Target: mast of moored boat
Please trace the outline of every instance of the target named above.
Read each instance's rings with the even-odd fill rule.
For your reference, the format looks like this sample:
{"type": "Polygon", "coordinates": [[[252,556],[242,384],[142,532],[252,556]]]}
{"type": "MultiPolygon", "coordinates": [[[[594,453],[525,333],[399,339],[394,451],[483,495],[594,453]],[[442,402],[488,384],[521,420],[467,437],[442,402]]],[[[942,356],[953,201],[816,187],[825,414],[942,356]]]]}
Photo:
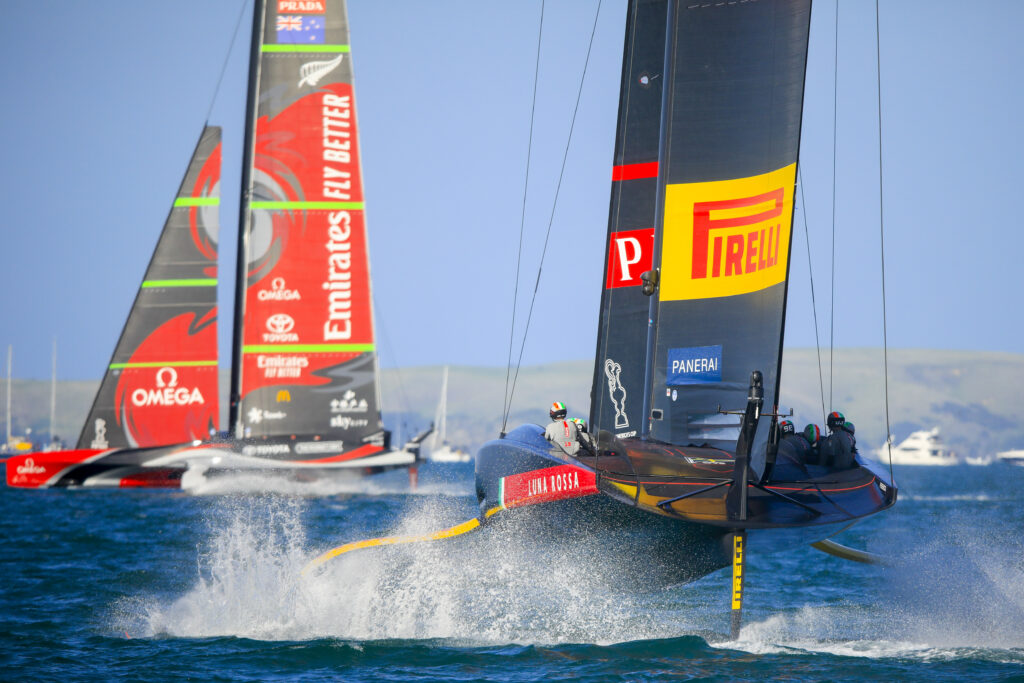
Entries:
{"type": "Polygon", "coordinates": [[[12,364],[13,346],[8,344],[7,363],[6,403],[6,436],[4,444],[5,448],[11,443],[11,396],[12,374],[12,364]]]}
{"type": "Polygon", "coordinates": [[[265,18],[265,0],[254,0],[244,136],[241,190],[240,196],[235,285],[231,373],[230,386],[229,431],[233,431],[235,438],[242,438],[244,434],[241,419],[241,388],[243,349],[243,330],[246,300],[250,211],[253,188],[253,167],[260,67],[260,55],[265,18]]]}
{"type": "Polygon", "coordinates": [[[50,411],[49,435],[51,445],[55,444],[55,428],[56,406],[57,358],[57,339],[54,335],[52,349],[50,411]]]}

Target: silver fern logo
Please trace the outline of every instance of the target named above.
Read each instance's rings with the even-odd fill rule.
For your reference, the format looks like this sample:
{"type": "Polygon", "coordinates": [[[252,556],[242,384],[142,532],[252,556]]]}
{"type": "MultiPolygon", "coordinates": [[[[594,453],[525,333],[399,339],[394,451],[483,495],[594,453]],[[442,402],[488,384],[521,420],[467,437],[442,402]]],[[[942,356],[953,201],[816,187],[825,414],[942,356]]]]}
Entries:
{"type": "Polygon", "coordinates": [[[300,67],[300,79],[297,87],[301,87],[305,85],[314,86],[325,76],[337,68],[342,63],[344,55],[340,53],[335,59],[327,61],[315,61],[304,64],[300,67]]]}

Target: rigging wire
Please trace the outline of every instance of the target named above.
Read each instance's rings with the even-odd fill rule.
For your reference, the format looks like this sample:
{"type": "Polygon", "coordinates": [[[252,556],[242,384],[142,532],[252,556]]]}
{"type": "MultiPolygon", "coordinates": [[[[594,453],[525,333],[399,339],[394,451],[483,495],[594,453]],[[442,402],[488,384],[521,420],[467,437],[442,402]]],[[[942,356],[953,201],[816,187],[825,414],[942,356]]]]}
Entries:
{"type": "Polygon", "coordinates": [[[876,18],[876,53],[877,109],[879,136],[878,150],[879,156],[879,209],[881,274],[883,321],[883,350],[886,424],[887,437],[886,441],[889,459],[890,482],[895,483],[891,456],[892,450],[892,440],[889,407],[887,341],[887,323],[885,273],[884,231],[884,210],[882,150],[882,108],[881,85],[880,34],[879,1],[875,0],[876,18]]]}
{"type": "MultiPolygon", "coordinates": [[[[407,427],[404,417],[412,413],[402,379],[402,375],[394,348],[390,343],[390,339],[383,321],[374,314],[373,319],[374,327],[378,330],[382,348],[395,364],[394,373],[398,389],[400,410],[403,417],[399,421],[399,425],[407,427]]],[[[373,301],[373,311],[380,310],[375,298],[371,293],[373,301]]],[[[380,354],[377,354],[378,372],[381,381],[383,376],[379,371],[379,364],[380,354]]],[[[382,406],[378,404],[378,410],[382,412],[382,406]]],[[[378,395],[378,400],[382,405],[383,402],[378,395]]]]}
{"type": "Polygon", "coordinates": [[[529,327],[539,287],[544,260],[552,228],[559,195],[564,175],[568,155],[589,62],[601,7],[603,0],[598,0],[598,2],[578,91],[562,160],[561,167],[550,214],[533,292],[523,333],[522,341],[513,377],[511,390],[508,396],[506,412],[503,418],[502,432],[504,434],[511,408],[512,401],[524,350],[529,327]]]}
{"type": "MultiPolygon", "coordinates": [[[[240,9],[233,34],[221,66],[216,86],[215,86],[205,118],[205,124],[209,124],[209,119],[223,80],[228,62],[238,35],[242,20],[249,0],[242,0],[240,9]]],[[[252,9],[255,13],[256,8],[252,9]]]]}
{"type": "Polygon", "coordinates": [[[821,395],[822,409],[822,415],[825,416],[825,406],[823,376],[819,332],[814,285],[811,251],[809,243],[809,234],[807,214],[807,207],[803,185],[802,174],[802,165],[798,165],[798,181],[801,197],[801,204],[803,208],[803,216],[805,240],[807,251],[810,285],[816,344],[818,364],[819,382],[819,387],[821,395]]]}
{"type": "Polygon", "coordinates": [[[542,0],[538,33],[532,101],[526,165],[523,194],[519,240],[517,255],[515,283],[513,300],[509,347],[505,383],[505,394],[503,408],[503,421],[501,431],[502,437],[506,432],[507,421],[511,406],[511,396],[509,392],[509,382],[511,371],[519,281],[521,266],[526,207],[527,203],[529,173],[531,162],[533,134],[534,129],[540,54],[541,49],[544,11],[545,2],[542,0]]]}
{"type": "Polygon", "coordinates": [[[829,399],[828,405],[830,412],[832,408],[834,372],[834,332],[835,268],[836,202],[837,136],[838,66],[838,25],[840,0],[836,0],[834,39],[834,80],[833,127],[833,164],[832,187],[832,229],[831,262],[831,291],[830,328],[830,366],[829,399]]]}

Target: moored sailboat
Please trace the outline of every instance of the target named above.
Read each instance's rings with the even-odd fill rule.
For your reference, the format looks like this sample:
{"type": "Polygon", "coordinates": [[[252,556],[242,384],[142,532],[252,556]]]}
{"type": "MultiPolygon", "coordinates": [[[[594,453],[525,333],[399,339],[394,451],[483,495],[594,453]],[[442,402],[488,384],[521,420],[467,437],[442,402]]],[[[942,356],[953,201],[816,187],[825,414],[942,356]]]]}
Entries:
{"type": "Polygon", "coordinates": [[[366,226],[345,0],[287,3],[256,0],[253,19],[235,296],[228,431],[219,432],[216,288],[221,153],[219,128],[204,129],[75,450],[28,454],[8,463],[7,481],[10,486],[178,486],[186,470],[207,476],[244,470],[307,479],[415,465],[422,434],[404,448],[394,448],[381,419],[366,226]]]}

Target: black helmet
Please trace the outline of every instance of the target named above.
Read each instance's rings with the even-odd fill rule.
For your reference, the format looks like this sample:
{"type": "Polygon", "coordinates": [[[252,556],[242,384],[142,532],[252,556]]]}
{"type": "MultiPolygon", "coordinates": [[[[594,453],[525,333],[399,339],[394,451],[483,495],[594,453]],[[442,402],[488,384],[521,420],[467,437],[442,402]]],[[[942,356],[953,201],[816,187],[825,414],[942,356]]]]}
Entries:
{"type": "Polygon", "coordinates": [[[834,431],[841,429],[845,422],[845,417],[841,412],[833,411],[828,415],[826,423],[829,430],[834,431]]]}
{"type": "Polygon", "coordinates": [[[559,420],[564,420],[567,414],[567,409],[565,403],[558,401],[553,402],[549,411],[549,414],[552,421],[559,420]]]}
{"type": "Polygon", "coordinates": [[[788,420],[784,420],[779,423],[779,428],[782,435],[788,435],[795,434],[795,429],[794,424],[788,420]]]}

